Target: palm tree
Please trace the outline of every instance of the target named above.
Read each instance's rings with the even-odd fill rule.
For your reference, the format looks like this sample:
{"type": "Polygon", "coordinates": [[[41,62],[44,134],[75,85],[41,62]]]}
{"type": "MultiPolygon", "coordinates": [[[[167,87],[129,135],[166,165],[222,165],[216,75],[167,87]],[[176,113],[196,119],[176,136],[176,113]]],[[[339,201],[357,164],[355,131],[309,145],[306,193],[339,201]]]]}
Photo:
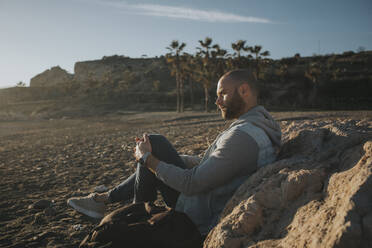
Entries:
{"type": "Polygon", "coordinates": [[[180,61],[179,68],[179,73],[180,81],[179,85],[180,97],[180,112],[184,112],[184,83],[187,79],[189,77],[188,64],[188,54],[184,53],[183,54],[179,56],[180,61]]]}
{"type": "MultiPolygon", "coordinates": [[[[243,56],[242,55],[243,52],[249,52],[251,49],[251,47],[247,46],[245,40],[239,40],[234,43],[231,44],[232,49],[236,52],[232,55],[236,58],[235,59],[231,61],[233,62],[232,67],[236,67],[238,68],[245,67],[247,62],[245,57],[243,56]]],[[[253,56],[249,55],[246,57],[249,59],[253,56]]]]}
{"type": "Polygon", "coordinates": [[[197,47],[197,48],[199,51],[199,53],[204,54],[206,58],[207,56],[209,59],[209,50],[213,47],[211,46],[212,42],[212,38],[208,37],[207,36],[204,40],[203,42],[203,40],[199,40],[199,42],[202,47],[203,48],[197,47]],[[206,50],[203,50],[204,49],[206,50]]]}
{"type": "Polygon", "coordinates": [[[197,47],[197,50],[199,50],[197,54],[197,59],[198,73],[199,74],[197,78],[200,83],[202,83],[204,91],[205,103],[205,111],[208,112],[209,94],[209,88],[211,87],[211,83],[213,78],[213,70],[210,57],[211,57],[211,53],[210,51],[212,48],[212,39],[209,37],[207,37],[203,40],[199,40],[201,47],[197,47]]]}
{"type": "MultiPolygon", "coordinates": [[[[211,50],[211,62],[213,65],[213,69],[214,79],[217,79],[221,77],[226,71],[230,69],[230,63],[229,58],[230,54],[227,53],[227,50],[223,49],[221,49],[219,45],[217,44],[216,44],[212,46],[213,50],[211,50]]],[[[218,112],[218,106],[216,106],[218,112]]]]}
{"type": "Polygon", "coordinates": [[[209,90],[213,82],[224,73],[227,67],[226,64],[226,60],[225,60],[228,55],[226,49],[221,49],[219,45],[217,44],[212,45],[212,38],[207,37],[203,40],[199,40],[201,47],[197,47],[198,51],[194,58],[194,62],[196,70],[194,74],[195,79],[202,84],[204,91],[205,101],[205,111],[208,112],[209,96],[209,90]]]}
{"type": "Polygon", "coordinates": [[[260,76],[259,77],[260,69],[260,63],[263,58],[261,57],[265,57],[270,56],[270,54],[267,50],[263,52],[261,52],[262,46],[256,45],[253,47],[249,48],[250,52],[255,55],[255,60],[256,74],[257,80],[260,76]]]}
{"type": "Polygon", "coordinates": [[[248,47],[248,46],[244,45],[246,44],[246,41],[244,40],[240,40],[236,41],[237,42],[231,44],[232,49],[236,52],[233,54],[239,58],[241,57],[242,50],[243,51],[247,51],[248,47]]]}
{"type": "Polygon", "coordinates": [[[213,62],[214,66],[215,77],[219,78],[225,73],[228,68],[226,59],[227,59],[229,55],[227,52],[227,50],[220,48],[221,47],[217,44],[213,45],[211,52],[212,64],[213,62]]]}
{"type": "Polygon", "coordinates": [[[193,83],[195,79],[195,75],[194,72],[196,69],[195,61],[194,57],[190,54],[186,53],[184,53],[184,57],[185,59],[183,65],[184,70],[185,80],[188,80],[189,84],[190,102],[191,109],[195,108],[194,107],[194,88],[193,83]]]}
{"type": "Polygon", "coordinates": [[[166,60],[169,65],[170,65],[171,75],[176,77],[176,81],[177,103],[177,112],[183,112],[183,96],[181,98],[181,93],[183,94],[183,81],[181,69],[181,60],[180,56],[182,51],[186,45],[185,43],[178,44],[180,43],[176,40],[173,40],[170,45],[169,47],[166,47],[170,52],[166,54],[166,60]]]}

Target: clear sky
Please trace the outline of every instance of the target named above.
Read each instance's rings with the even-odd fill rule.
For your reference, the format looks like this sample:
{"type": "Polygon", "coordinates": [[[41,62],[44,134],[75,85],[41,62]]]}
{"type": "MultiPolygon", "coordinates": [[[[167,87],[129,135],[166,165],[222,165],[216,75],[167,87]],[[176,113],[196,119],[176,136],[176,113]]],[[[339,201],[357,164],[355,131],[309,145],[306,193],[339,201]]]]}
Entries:
{"type": "Polygon", "coordinates": [[[174,38],[187,44],[186,48],[188,52],[194,53],[199,40],[209,36],[224,49],[231,49],[231,43],[241,39],[246,40],[249,45],[262,45],[264,50],[269,50],[273,59],[292,56],[297,52],[306,57],[315,54],[340,53],[350,50],[356,51],[360,46],[372,51],[372,0],[366,0],[204,0],[124,0],[0,0],[0,88],[13,86],[21,80],[28,85],[30,78],[54,66],[58,65],[72,73],[75,62],[98,59],[115,54],[133,57],[140,57],[145,54],[150,57],[163,55],[167,52],[166,48],[174,38]]]}

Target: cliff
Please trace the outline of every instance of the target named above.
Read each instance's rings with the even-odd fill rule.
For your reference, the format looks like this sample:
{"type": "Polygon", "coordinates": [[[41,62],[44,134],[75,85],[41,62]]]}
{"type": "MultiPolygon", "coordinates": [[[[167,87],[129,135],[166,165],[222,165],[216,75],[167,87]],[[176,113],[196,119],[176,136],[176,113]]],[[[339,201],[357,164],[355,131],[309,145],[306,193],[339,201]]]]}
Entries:
{"type": "Polygon", "coordinates": [[[65,70],[59,67],[60,66],[56,66],[37,75],[30,80],[30,87],[51,87],[58,86],[64,84],[70,83],[73,79],[73,75],[69,73],[65,70]]]}
{"type": "Polygon", "coordinates": [[[105,81],[109,78],[111,80],[118,80],[123,79],[124,73],[126,71],[145,71],[145,69],[150,67],[155,60],[156,59],[132,59],[127,57],[114,55],[116,56],[104,57],[101,60],[85,61],[75,63],[74,70],[75,74],[74,79],[81,82],[92,80],[101,81],[105,81]]]}

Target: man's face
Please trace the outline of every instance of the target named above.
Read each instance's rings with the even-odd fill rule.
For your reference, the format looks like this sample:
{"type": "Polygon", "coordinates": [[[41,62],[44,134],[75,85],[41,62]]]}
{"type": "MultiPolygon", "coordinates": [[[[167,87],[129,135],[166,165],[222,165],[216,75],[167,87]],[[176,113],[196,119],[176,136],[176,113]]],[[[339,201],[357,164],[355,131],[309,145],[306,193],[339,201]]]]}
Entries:
{"type": "Polygon", "coordinates": [[[225,120],[228,120],[238,118],[242,113],[244,109],[245,105],[245,103],[241,97],[238,92],[238,88],[234,84],[230,83],[225,80],[220,80],[218,84],[217,91],[217,98],[215,103],[219,108],[221,110],[222,116],[225,120]]]}

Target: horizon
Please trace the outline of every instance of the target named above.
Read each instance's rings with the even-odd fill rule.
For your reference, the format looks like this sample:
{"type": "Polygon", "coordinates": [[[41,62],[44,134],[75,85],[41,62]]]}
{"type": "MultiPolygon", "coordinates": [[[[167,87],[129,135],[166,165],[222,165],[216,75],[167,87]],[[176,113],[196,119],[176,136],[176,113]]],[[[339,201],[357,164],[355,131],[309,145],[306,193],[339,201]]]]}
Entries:
{"type": "Polygon", "coordinates": [[[0,63],[0,88],[13,87],[22,80],[28,87],[31,78],[57,65],[72,74],[75,62],[97,60],[104,56],[121,55],[139,59],[145,54],[150,58],[167,54],[166,48],[174,39],[187,44],[185,51],[194,54],[199,41],[209,36],[216,43],[231,53],[231,43],[241,40],[246,40],[249,46],[260,45],[271,53],[269,58],[276,59],[294,56],[297,52],[303,57],[331,54],[340,54],[346,51],[356,51],[361,47],[367,50],[372,50],[372,32],[370,28],[372,3],[366,0],[352,1],[323,2],[319,0],[311,2],[285,1],[279,3],[274,0],[264,1],[254,0],[248,1],[238,0],[228,4],[221,0],[210,1],[163,0],[165,1],[145,0],[140,2],[132,0],[125,1],[115,0],[76,0],[58,1],[36,0],[31,2],[24,0],[5,0],[0,3],[0,25],[7,35],[0,39],[1,58],[0,63]]]}

